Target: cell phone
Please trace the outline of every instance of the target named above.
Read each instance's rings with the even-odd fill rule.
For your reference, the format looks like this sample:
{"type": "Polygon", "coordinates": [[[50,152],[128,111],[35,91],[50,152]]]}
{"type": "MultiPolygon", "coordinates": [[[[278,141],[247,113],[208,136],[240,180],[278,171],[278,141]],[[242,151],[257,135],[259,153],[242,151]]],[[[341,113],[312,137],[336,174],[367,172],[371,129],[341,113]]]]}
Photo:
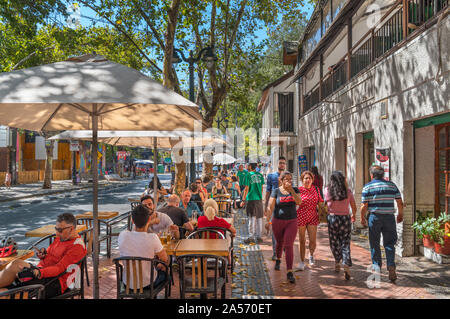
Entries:
{"type": "MultiPolygon", "coordinates": [[[[32,249],[33,248],[39,253],[41,253],[41,250],[37,247],[34,245],[32,245],[32,249]]],[[[46,254],[47,253],[45,249],[43,254],[46,254]]]]}

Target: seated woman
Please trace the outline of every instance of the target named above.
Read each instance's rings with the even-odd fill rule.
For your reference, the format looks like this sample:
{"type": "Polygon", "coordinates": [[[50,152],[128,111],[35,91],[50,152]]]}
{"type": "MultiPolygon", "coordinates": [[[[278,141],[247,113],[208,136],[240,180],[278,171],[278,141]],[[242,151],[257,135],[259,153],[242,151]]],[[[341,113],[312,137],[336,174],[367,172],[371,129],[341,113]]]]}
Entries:
{"type": "Polygon", "coordinates": [[[215,180],[215,186],[213,186],[212,191],[212,198],[218,200],[219,202],[219,207],[220,211],[227,211],[227,207],[228,203],[219,201],[222,199],[226,199],[230,197],[230,194],[229,194],[225,185],[223,185],[221,177],[216,177],[215,180]]]}
{"type": "MultiPolygon", "coordinates": [[[[164,199],[164,195],[167,195],[168,193],[168,192],[162,185],[159,179],[159,177],[156,177],[157,183],[158,201],[162,201],[164,199]]],[[[154,186],[154,177],[152,177],[147,189],[143,194],[142,196],[149,195],[153,196],[154,186]]]]}
{"type": "Polygon", "coordinates": [[[192,183],[189,188],[191,195],[190,201],[196,203],[200,210],[201,211],[203,212],[203,203],[205,200],[203,192],[201,192],[199,191],[199,187],[196,183],[192,183]]]}
{"type": "Polygon", "coordinates": [[[232,177],[232,182],[230,190],[231,192],[231,198],[233,201],[233,205],[235,209],[241,208],[240,207],[240,199],[241,193],[239,183],[237,178],[234,174],[232,177]]]}
{"type": "MultiPolygon", "coordinates": [[[[224,219],[216,216],[218,213],[218,205],[216,201],[212,199],[208,199],[204,204],[204,216],[198,217],[198,228],[215,227],[220,227],[224,228],[229,229],[234,237],[236,234],[236,230],[233,225],[229,223],[224,219]]],[[[216,234],[211,234],[211,238],[216,238],[216,234]]]]}

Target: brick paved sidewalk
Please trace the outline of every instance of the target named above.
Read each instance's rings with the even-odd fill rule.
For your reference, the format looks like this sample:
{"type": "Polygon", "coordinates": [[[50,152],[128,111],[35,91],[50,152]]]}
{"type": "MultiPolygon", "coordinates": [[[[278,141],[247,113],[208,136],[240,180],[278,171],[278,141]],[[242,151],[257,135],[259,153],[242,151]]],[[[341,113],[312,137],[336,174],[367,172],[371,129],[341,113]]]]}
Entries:
{"type": "MultiPolygon", "coordinates": [[[[261,246],[264,254],[264,258],[269,265],[269,275],[276,298],[337,298],[352,299],[393,298],[397,299],[422,298],[431,299],[436,298],[427,291],[423,285],[413,281],[399,269],[397,273],[398,278],[395,284],[389,282],[386,267],[382,269],[379,288],[368,288],[367,280],[371,274],[367,269],[371,262],[370,251],[351,242],[351,253],[353,265],[351,272],[352,277],[348,282],[344,278],[343,270],[339,273],[334,273],[334,259],[329,247],[327,227],[319,226],[317,237],[317,247],[314,255],[316,262],[314,266],[309,266],[307,261],[305,270],[295,272],[296,284],[289,284],[286,278],[285,260],[283,256],[280,272],[274,270],[274,261],[272,261],[272,250],[271,239],[267,236],[263,238],[265,243],[261,246]]],[[[294,269],[299,261],[299,254],[298,239],[294,245],[294,269]]],[[[309,255],[309,251],[306,247],[306,260],[309,255]]],[[[308,248],[308,239],[306,245],[308,248]]]]}
{"type": "MultiPolygon", "coordinates": [[[[243,212],[238,212],[235,216],[235,226],[238,232],[235,241],[235,258],[237,262],[235,272],[227,286],[226,298],[277,298],[282,299],[305,298],[331,299],[335,298],[352,299],[422,299],[449,298],[448,290],[449,285],[445,265],[438,265],[442,268],[432,268],[433,272],[421,267],[425,264],[414,261],[404,262],[404,258],[396,256],[398,280],[395,284],[389,283],[386,267],[382,269],[379,288],[368,288],[367,279],[372,274],[367,271],[367,267],[371,264],[370,253],[362,244],[366,239],[352,241],[351,250],[353,265],[351,269],[352,278],[348,282],[344,278],[343,270],[338,274],[334,272],[334,259],[329,248],[327,228],[320,225],[318,232],[318,241],[315,255],[316,263],[313,267],[307,266],[304,271],[295,272],[296,284],[291,284],[287,282],[284,255],[280,272],[273,269],[271,237],[265,234],[263,238],[264,243],[257,245],[246,245],[242,243],[248,236],[248,221],[243,212]],[[427,286],[431,283],[442,288],[438,293],[427,286]]],[[[113,257],[109,260],[102,254],[100,258],[99,275],[100,299],[116,299],[116,274],[112,259],[118,256],[116,237],[113,241],[113,257]]],[[[175,286],[172,286],[171,299],[179,299],[178,271],[174,271],[175,286]]],[[[294,246],[294,259],[296,265],[299,261],[298,240],[294,246]]],[[[85,292],[86,298],[92,298],[92,287],[85,286],[85,292]]],[[[90,257],[88,261],[90,281],[92,286],[92,263],[90,257]]],[[[198,299],[199,295],[189,295],[188,299],[198,299]]],[[[307,248],[306,258],[310,255],[307,248]]],[[[163,298],[163,293],[158,297],[163,298]]]]}

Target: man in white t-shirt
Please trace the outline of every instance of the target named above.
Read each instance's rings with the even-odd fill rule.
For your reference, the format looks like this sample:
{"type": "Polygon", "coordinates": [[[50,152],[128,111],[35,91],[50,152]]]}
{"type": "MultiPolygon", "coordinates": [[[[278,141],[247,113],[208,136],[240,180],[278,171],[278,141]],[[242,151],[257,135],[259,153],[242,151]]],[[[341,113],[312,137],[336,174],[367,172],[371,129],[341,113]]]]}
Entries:
{"type": "MultiPolygon", "coordinates": [[[[168,256],[161,243],[157,234],[147,232],[150,223],[149,212],[144,206],[140,205],[133,209],[132,214],[132,219],[134,226],[134,230],[130,231],[126,230],[121,232],[118,237],[119,251],[121,257],[135,257],[154,258],[156,257],[166,263],[169,261],[168,256]]],[[[166,280],[167,276],[167,270],[161,263],[156,267],[158,271],[154,271],[154,278],[156,278],[153,284],[155,288],[160,283],[166,280]]],[[[142,261],[143,270],[142,272],[144,289],[149,288],[150,282],[150,262],[142,261]]],[[[123,272],[123,281],[126,285],[126,271],[123,272]]],[[[130,282],[130,289],[134,288],[132,279],[130,282]]]]}
{"type": "Polygon", "coordinates": [[[163,213],[159,212],[155,212],[153,199],[150,195],[146,195],[141,198],[141,202],[142,206],[143,206],[149,210],[149,226],[147,231],[150,233],[154,233],[158,234],[164,232],[171,232],[173,236],[177,239],[181,238],[180,237],[178,226],[174,224],[171,218],[167,215],[163,213]]]}

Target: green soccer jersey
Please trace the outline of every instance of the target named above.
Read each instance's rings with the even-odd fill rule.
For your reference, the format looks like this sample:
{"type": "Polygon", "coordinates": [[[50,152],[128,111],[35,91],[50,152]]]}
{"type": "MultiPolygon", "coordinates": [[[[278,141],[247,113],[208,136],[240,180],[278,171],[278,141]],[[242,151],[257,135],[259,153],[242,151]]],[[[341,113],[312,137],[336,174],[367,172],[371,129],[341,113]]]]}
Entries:
{"type": "Polygon", "coordinates": [[[244,185],[249,187],[248,193],[246,199],[247,201],[256,200],[262,200],[262,186],[264,183],[264,178],[262,174],[258,172],[252,171],[247,174],[245,178],[245,181],[244,185]]]}
{"type": "Polygon", "coordinates": [[[248,174],[248,171],[244,170],[240,171],[238,171],[237,174],[238,180],[239,178],[239,183],[242,185],[244,185],[246,175],[248,174]]]}

